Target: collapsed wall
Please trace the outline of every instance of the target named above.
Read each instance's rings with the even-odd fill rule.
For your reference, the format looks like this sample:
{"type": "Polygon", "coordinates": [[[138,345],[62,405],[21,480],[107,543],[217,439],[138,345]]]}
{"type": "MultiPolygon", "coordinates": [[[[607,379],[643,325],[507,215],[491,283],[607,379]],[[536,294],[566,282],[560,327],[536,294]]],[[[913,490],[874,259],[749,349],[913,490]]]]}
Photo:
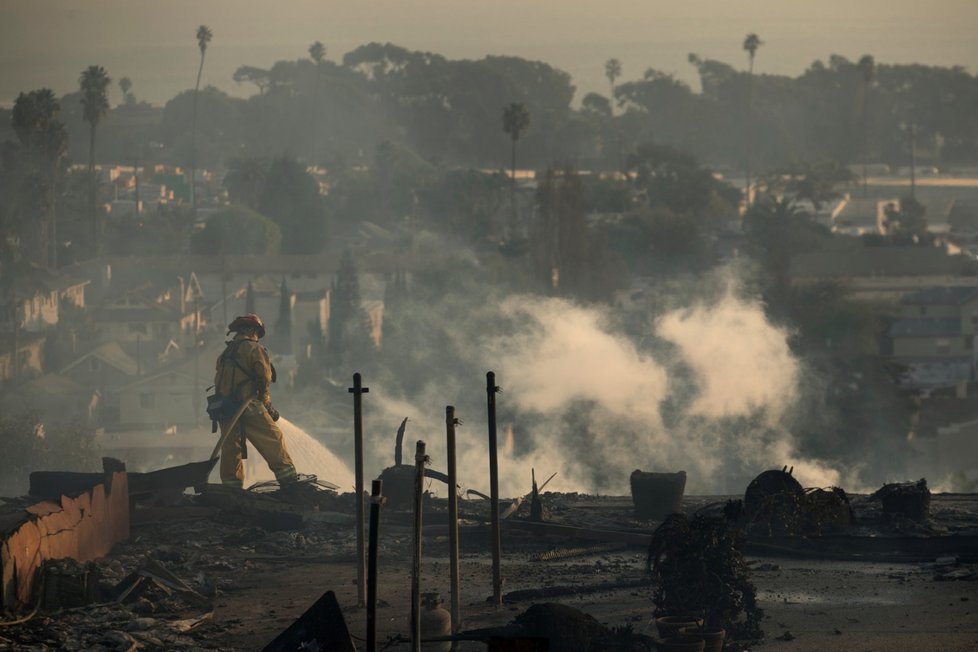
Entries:
{"type": "Polygon", "coordinates": [[[90,561],[107,555],[114,545],[129,538],[130,522],[128,479],[126,472],[107,469],[103,480],[86,489],[51,500],[44,500],[19,506],[9,504],[0,508],[0,609],[12,611],[21,610],[33,604],[38,571],[45,560],[69,558],[82,562],[90,561]]]}

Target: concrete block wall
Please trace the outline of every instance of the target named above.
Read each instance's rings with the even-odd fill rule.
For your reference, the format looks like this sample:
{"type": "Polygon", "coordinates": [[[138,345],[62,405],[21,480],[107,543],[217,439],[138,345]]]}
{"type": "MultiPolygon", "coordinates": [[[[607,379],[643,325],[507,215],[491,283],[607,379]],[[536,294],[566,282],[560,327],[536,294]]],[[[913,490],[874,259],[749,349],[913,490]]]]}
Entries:
{"type": "Polygon", "coordinates": [[[34,593],[39,569],[44,560],[72,558],[84,563],[107,555],[116,544],[129,538],[130,524],[128,481],[127,474],[123,471],[106,474],[108,479],[75,497],[61,496],[59,501],[41,501],[25,508],[22,521],[4,529],[0,546],[0,608],[16,612],[33,606],[37,599],[34,593]]]}

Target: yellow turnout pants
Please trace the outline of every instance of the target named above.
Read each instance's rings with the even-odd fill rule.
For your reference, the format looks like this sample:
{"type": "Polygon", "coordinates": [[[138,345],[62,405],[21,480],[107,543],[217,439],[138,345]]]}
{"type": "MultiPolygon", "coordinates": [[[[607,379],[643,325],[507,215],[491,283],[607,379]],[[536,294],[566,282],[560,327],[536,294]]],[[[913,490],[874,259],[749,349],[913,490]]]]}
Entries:
{"type": "MultiPolygon", "coordinates": [[[[267,463],[281,485],[296,480],[296,470],[284,442],[282,432],[263,406],[254,403],[246,409],[235,426],[233,432],[225,439],[221,451],[220,472],[222,484],[242,488],[244,479],[244,466],[242,458],[242,435],[250,442],[267,463]]],[[[223,436],[228,423],[223,421],[220,425],[223,436]]]]}

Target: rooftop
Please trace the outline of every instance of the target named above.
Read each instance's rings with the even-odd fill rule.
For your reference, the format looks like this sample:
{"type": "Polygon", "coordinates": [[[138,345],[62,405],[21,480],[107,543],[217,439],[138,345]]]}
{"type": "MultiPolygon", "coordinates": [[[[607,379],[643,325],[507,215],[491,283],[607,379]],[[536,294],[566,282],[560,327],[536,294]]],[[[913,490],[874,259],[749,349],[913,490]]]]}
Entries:
{"type": "Polygon", "coordinates": [[[909,294],[902,298],[901,303],[916,305],[959,305],[978,297],[978,286],[966,287],[933,287],[909,294]]]}
{"type": "Polygon", "coordinates": [[[791,259],[789,273],[792,278],[895,277],[906,276],[926,276],[959,275],[963,269],[965,261],[957,257],[948,256],[942,248],[922,246],[862,247],[838,251],[821,251],[798,254],[791,259]]]}
{"type": "Polygon", "coordinates": [[[894,337],[949,337],[961,334],[961,326],[960,319],[956,317],[942,318],[919,318],[898,320],[890,327],[890,335],[894,337]]]}

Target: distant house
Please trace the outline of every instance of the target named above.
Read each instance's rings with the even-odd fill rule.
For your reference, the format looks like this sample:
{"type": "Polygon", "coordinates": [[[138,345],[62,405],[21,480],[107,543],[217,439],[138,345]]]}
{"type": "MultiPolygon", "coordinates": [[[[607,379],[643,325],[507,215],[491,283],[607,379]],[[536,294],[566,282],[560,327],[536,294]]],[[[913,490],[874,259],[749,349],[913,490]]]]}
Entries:
{"type": "Polygon", "coordinates": [[[204,388],[210,384],[213,373],[209,364],[197,375],[189,373],[186,365],[173,367],[133,381],[118,390],[119,412],[119,424],[121,428],[138,429],[163,429],[173,426],[192,426],[206,420],[203,403],[204,388]]]}
{"type": "Polygon", "coordinates": [[[195,329],[204,328],[203,307],[198,303],[186,301],[186,288],[170,288],[158,289],[147,286],[135,290],[131,290],[108,302],[94,312],[93,320],[106,339],[120,341],[132,341],[140,339],[164,342],[175,340],[179,343],[192,342],[195,329]]]}
{"type": "Polygon", "coordinates": [[[117,423],[119,414],[119,408],[116,390],[139,376],[140,363],[126,352],[118,342],[108,342],[99,345],[81,355],[61,370],[60,375],[89,391],[97,391],[101,397],[99,420],[103,425],[117,423]]]}
{"type": "Polygon", "coordinates": [[[79,308],[86,308],[86,287],[90,285],[90,280],[83,280],[73,279],[66,277],[59,277],[58,282],[54,284],[58,291],[63,306],[65,301],[79,308]]]}
{"type": "Polygon", "coordinates": [[[844,284],[854,298],[898,302],[906,294],[931,287],[978,286],[978,277],[962,275],[967,269],[968,261],[960,256],[948,256],[944,248],[925,246],[875,247],[853,246],[842,249],[808,252],[792,256],[789,266],[789,278],[794,285],[804,285],[822,282],[834,282],[844,284]]]}
{"type": "Polygon", "coordinates": [[[19,274],[13,284],[14,299],[17,303],[16,316],[18,328],[30,332],[40,332],[58,324],[60,317],[60,307],[64,301],[85,308],[85,288],[90,282],[61,275],[56,275],[40,267],[34,267],[29,272],[19,274]]]}
{"type": "MultiPolygon", "coordinates": [[[[293,283],[303,285],[294,279],[286,279],[286,289],[290,291],[287,300],[289,306],[291,327],[287,334],[280,333],[278,325],[282,302],[281,293],[282,279],[266,274],[255,277],[251,282],[254,311],[263,318],[269,331],[268,346],[273,354],[294,355],[303,357],[310,344],[311,329],[317,329],[320,337],[325,336],[330,315],[330,289],[323,289],[295,291],[291,289],[293,283]]],[[[230,316],[244,314],[247,310],[247,284],[238,287],[229,298],[227,309],[230,316]]],[[[212,314],[222,311],[225,306],[217,305],[212,308],[212,314]]]]}
{"type": "Polygon", "coordinates": [[[170,197],[178,201],[189,202],[191,197],[190,192],[190,186],[189,181],[179,168],[174,171],[162,172],[157,172],[152,178],[151,183],[155,185],[162,186],[166,188],[170,197]]]}
{"type": "Polygon", "coordinates": [[[884,230],[885,208],[891,201],[874,198],[852,198],[848,196],[838,203],[831,213],[831,229],[835,233],[857,237],[868,234],[882,234],[884,230]]]}
{"type": "Polygon", "coordinates": [[[118,342],[111,341],[98,345],[80,356],[61,370],[60,374],[84,386],[106,389],[117,387],[127,383],[139,374],[139,365],[136,360],[126,352],[118,342]]]}
{"type": "Polygon", "coordinates": [[[924,217],[927,223],[927,231],[932,234],[939,236],[949,234],[952,230],[951,219],[951,215],[955,202],[953,199],[922,199],[921,203],[925,210],[924,217]]]}
{"type": "Polygon", "coordinates": [[[29,332],[40,332],[58,324],[59,318],[59,302],[57,290],[49,288],[34,288],[20,293],[20,304],[17,310],[17,320],[20,328],[29,332]]]}
{"type": "Polygon", "coordinates": [[[892,324],[889,334],[892,344],[892,358],[909,369],[905,384],[918,387],[929,387],[952,384],[973,379],[978,352],[975,345],[975,335],[978,330],[978,287],[936,287],[908,294],[901,301],[901,319],[892,324]]]}
{"type": "Polygon", "coordinates": [[[157,211],[161,206],[174,201],[174,196],[172,191],[167,188],[165,184],[155,183],[141,183],[138,189],[139,203],[140,201],[142,211],[157,211]]]}
{"type": "Polygon", "coordinates": [[[14,356],[14,337],[10,333],[0,337],[0,384],[4,384],[17,378],[19,380],[39,376],[44,372],[43,359],[43,350],[46,339],[44,335],[33,333],[25,333],[16,338],[16,356],[14,356]]]}
{"type": "Polygon", "coordinates": [[[978,398],[975,394],[978,384],[961,381],[951,386],[931,390],[920,401],[908,439],[910,446],[916,454],[908,460],[908,476],[934,478],[954,491],[971,491],[978,481],[978,398]]]}
{"type": "MultiPolygon", "coordinates": [[[[98,390],[78,383],[64,375],[53,373],[48,373],[29,382],[24,388],[24,393],[28,395],[34,403],[44,410],[45,415],[56,420],[72,420],[78,418],[95,423],[100,407],[101,395],[98,390]]],[[[8,396],[16,401],[22,398],[20,393],[15,392],[8,396]]],[[[11,405],[5,405],[5,409],[11,409],[11,405]]]]}

